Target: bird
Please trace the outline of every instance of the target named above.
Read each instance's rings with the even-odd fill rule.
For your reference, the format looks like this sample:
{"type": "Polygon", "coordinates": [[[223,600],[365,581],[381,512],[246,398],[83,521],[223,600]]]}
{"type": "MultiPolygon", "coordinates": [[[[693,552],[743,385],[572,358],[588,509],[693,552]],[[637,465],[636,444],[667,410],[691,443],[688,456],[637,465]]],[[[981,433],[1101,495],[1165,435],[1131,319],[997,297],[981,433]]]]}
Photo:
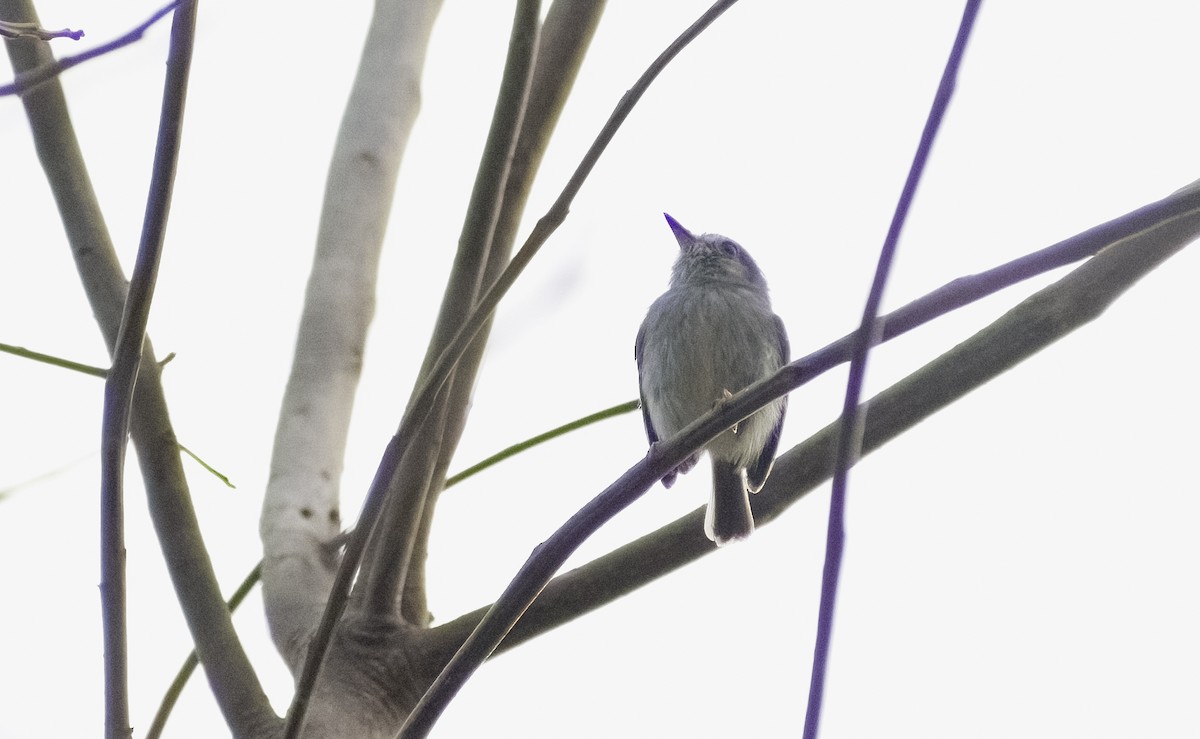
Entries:
{"type": "MultiPolygon", "coordinates": [[[[772,374],[790,361],[790,345],[783,322],[772,310],[766,279],[749,253],[733,239],[714,233],[694,235],[669,214],[663,213],[680,247],[667,290],[651,304],[635,340],[641,407],[647,437],[651,446],[676,435],[680,430],[744,388],[772,374]]],[[[755,527],[748,494],[761,490],[773,466],[787,407],[786,394],[728,429],[705,446],[713,469],[713,490],[705,515],[704,533],[718,546],[750,536],[755,527]]],[[[661,481],[668,488],[698,463],[699,451],[666,474],[661,481]]]]}

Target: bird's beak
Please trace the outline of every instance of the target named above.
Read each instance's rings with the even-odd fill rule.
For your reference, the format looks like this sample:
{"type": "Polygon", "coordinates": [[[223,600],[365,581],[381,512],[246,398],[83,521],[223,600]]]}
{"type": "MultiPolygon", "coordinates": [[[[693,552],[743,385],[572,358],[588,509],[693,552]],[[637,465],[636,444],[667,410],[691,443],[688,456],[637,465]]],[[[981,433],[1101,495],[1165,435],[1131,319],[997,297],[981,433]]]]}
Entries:
{"type": "Polygon", "coordinates": [[[695,241],[695,236],[670,215],[665,213],[664,216],[669,226],[674,234],[681,249],[685,249],[691,246],[695,241]]]}

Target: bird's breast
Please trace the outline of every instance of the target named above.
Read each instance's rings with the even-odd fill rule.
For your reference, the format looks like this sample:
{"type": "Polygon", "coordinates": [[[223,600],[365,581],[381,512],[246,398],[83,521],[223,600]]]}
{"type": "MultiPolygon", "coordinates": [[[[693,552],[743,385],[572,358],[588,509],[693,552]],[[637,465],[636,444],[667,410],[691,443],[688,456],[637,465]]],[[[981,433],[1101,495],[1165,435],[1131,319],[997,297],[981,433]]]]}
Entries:
{"type": "MultiPolygon", "coordinates": [[[[711,410],[728,392],[735,393],[778,369],[785,362],[779,352],[773,313],[767,303],[749,290],[671,289],[659,299],[649,312],[645,325],[642,349],[641,386],[652,422],[660,437],[669,438],[692,421],[711,410]]],[[[777,419],[779,410],[770,406],[742,424],[736,438],[727,440],[737,446],[761,446],[777,419]]],[[[728,433],[713,443],[723,442],[728,433]]]]}

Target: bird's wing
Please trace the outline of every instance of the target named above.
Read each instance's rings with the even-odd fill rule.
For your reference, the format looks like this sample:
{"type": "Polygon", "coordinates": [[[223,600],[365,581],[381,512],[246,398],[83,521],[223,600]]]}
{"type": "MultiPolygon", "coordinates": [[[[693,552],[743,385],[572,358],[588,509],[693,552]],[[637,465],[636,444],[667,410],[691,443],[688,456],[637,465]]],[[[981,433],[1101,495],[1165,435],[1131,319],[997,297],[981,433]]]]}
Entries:
{"type": "Polygon", "coordinates": [[[643,324],[639,329],[635,342],[635,359],[639,372],[639,399],[646,433],[650,444],[656,443],[659,438],[652,424],[647,406],[645,395],[641,388],[641,384],[640,380],[643,357],[643,348],[645,333],[645,325],[643,324]]]}
{"type": "MultiPolygon", "coordinates": [[[[787,409],[788,396],[784,395],[781,400],[780,414],[758,458],[751,467],[747,469],[747,481],[751,492],[758,492],[765,482],[771,470],[776,454],[787,409]]],[[[790,344],[782,321],[778,316],[774,316],[777,340],[781,365],[790,362],[790,344]]]]}

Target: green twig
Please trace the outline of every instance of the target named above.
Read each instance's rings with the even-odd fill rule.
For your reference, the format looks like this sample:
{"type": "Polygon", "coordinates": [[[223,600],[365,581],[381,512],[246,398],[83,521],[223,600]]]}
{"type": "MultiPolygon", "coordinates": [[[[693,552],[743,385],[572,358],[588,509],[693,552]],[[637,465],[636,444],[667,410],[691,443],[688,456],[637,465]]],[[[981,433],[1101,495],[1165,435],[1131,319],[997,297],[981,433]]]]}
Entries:
{"type": "MultiPolygon", "coordinates": [[[[168,688],[146,734],[146,739],[158,739],[161,735],[166,722],[185,686],[199,664],[199,659],[194,649],[189,654],[168,688]]],[[[245,599],[261,577],[262,562],[260,561],[243,580],[227,602],[229,612],[235,611],[245,599]]]]}
{"type": "Polygon", "coordinates": [[[198,456],[183,444],[179,444],[180,450],[186,454],[203,467],[207,471],[216,477],[228,487],[235,490],[237,486],[233,484],[227,476],[221,473],[198,456]]]}
{"type": "MultiPolygon", "coordinates": [[[[30,350],[24,347],[0,343],[0,351],[66,369],[97,377],[104,378],[108,377],[108,370],[59,357],[30,350]]],[[[175,359],[176,354],[172,352],[157,363],[160,368],[175,359]]]]}
{"type": "Polygon", "coordinates": [[[4,500],[10,495],[22,489],[41,483],[65,473],[96,455],[96,451],[89,453],[55,468],[41,473],[4,487],[0,487],[0,500],[4,500]]]}
{"type": "Polygon", "coordinates": [[[638,400],[632,400],[611,407],[570,422],[510,446],[446,479],[445,487],[450,487],[512,456],[570,432],[587,426],[602,420],[634,411],[639,407],[638,400]]]}
{"type": "Polygon", "coordinates": [[[22,347],[0,343],[0,351],[36,361],[93,376],[102,378],[107,377],[109,370],[38,352],[22,347]]]}

